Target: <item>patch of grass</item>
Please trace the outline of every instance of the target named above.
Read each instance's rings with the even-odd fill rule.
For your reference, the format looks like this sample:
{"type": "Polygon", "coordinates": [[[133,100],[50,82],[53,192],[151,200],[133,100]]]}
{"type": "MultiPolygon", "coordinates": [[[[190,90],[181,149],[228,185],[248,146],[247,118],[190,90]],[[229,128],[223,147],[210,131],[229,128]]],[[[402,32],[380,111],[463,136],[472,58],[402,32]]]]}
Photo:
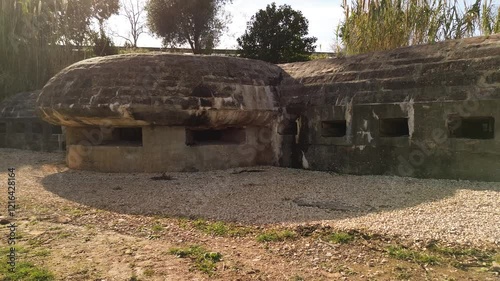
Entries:
{"type": "Polygon", "coordinates": [[[440,246],[436,244],[430,244],[427,248],[431,251],[437,253],[447,256],[451,256],[455,257],[460,256],[476,256],[481,254],[481,251],[480,251],[476,249],[459,249],[442,246],[440,246]]]}
{"type": "Polygon", "coordinates": [[[333,233],[327,236],[328,241],[334,243],[340,244],[344,244],[354,241],[355,237],[352,235],[348,233],[344,232],[336,232],[338,233],[333,233]]]}
{"type": "Polygon", "coordinates": [[[411,261],[416,263],[423,264],[427,264],[434,265],[438,263],[439,262],[439,258],[435,256],[423,253],[413,250],[401,247],[402,246],[389,246],[387,249],[388,254],[392,257],[401,260],[411,261]]]}
{"type": "Polygon", "coordinates": [[[194,264],[194,268],[195,268],[209,275],[213,275],[216,269],[216,263],[222,260],[222,254],[215,252],[211,252],[200,246],[195,245],[185,248],[173,248],[169,250],[170,254],[178,256],[180,258],[189,258],[194,264]]]}
{"type": "Polygon", "coordinates": [[[85,214],[85,211],[77,207],[68,206],[61,208],[62,212],[62,213],[77,217],[81,216],[85,214]]]}
{"type": "Polygon", "coordinates": [[[456,258],[457,257],[473,257],[479,261],[488,262],[492,262],[494,259],[494,252],[482,251],[477,249],[471,248],[463,249],[440,246],[436,244],[430,244],[427,248],[431,251],[442,255],[456,258]]]}
{"type": "Polygon", "coordinates": [[[16,239],[18,240],[23,239],[25,235],[24,232],[22,232],[18,230],[16,233],[16,239]]]}
{"type": "Polygon", "coordinates": [[[40,239],[36,238],[32,239],[28,239],[27,244],[31,246],[32,247],[40,247],[43,243],[40,239]]]}
{"type": "Polygon", "coordinates": [[[223,236],[227,235],[228,231],[228,226],[223,222],[215,222],[213,223],[209,222],[200,219],[193,222],[193,227],[204,232],[208,234],[219,236],[223,236]]]}
{"type": "MultiPolygon", "coordinates": [[[[0,257],[3,257],[9,254],[10,252],[11,247],[2,247],[4,248],[0,248],[0,257]]],[[[16,254],[23,253],[28,253],[28,250],[25,248],[21,246],[16,246],[12,247],[15,248],[16,254]]]]}
{"type": "Polygon", "coordinates": [[[159,223],[157,223],[153,225],[151,229],[152,229],[153,232],[160,232],[164,230],[164,227],[159,223]]]}
{"type": "Polygon", "coordinates": [[[287,240],[296,238],[297,234],[293,231],[289,230],[280,230],[282,231],[276,230],[270,230],[258,235],[257,238],[256,238],[258,242],[274,242],[287,240]]]}
{"type": "Polygon", "coordinates": [[[52,226],[48,228],[48,231],[55,231],[60,230],[63,228],[59,226],[52,226]]]}
{"type": "Polygon", "coordinates": [[[154,274],[155,273],[154,270],[153,270],[149,268],[148,268],[144,270],[143,275],[147,277],[152,277],[154,274]]]}
{"type": "MultiPolygon", "coordinates": [[[[46,269],[40,268],[29,262],[21,261],[16,263],[15,272],[9,272],[10,266],[11,265],[7,264],[8,260],[7,254],[10,252],[10,248],[6,247],[0,250],[1,254],[0,263],[0,276],[2,276],[2,281],[15,281],[19,280],[28,281],[50,281],[55,279],[53,274],[46,269]]],[[[16,252],[20,253],[24,252],[22,248],[16,246],[16,252]]]]}
{"type": "Polygon", "coordinates": [[[464,264],[460,262],[456,261],[453,261],[449,264],[452,266],[458,269],[463,270],[467,270],[467,266],[464,264]]]}
{"type": "Polygon", "coordinates": [[[72,234],[69,232],[64,231],[59,233],[58,232],[57,237],[59,239],[63,239],[71,236],[72,234]]]}
{"type": "Polygon", "coordinates": [[[412,276],[409,269],[404,267],[398,266],[397,265],[394,269],[395,277],[399,280],[409,280],[412,276]]]}
{"type": "Polygon", "coordinates": [[[83,211],[79,209],[71,209],[69,212],[70,215],[75,216],[77,217],[82,216],[84,215],[84,211],[83,211]]]}
{"type": "Polygon", "coordinates": [[[188,228],[190,224],[189,223],[190,220],[187,218],[178,218],[178,223],[179,227],[184,228],[182,229],[186,229],[188,228]]]}
{"type": "Polygon", "coordinates": [[[35,256],[42,257],[46,257],[50,255],[50,250],[46,249],[41,249],[36,251],[32,254],[35,256]]]}

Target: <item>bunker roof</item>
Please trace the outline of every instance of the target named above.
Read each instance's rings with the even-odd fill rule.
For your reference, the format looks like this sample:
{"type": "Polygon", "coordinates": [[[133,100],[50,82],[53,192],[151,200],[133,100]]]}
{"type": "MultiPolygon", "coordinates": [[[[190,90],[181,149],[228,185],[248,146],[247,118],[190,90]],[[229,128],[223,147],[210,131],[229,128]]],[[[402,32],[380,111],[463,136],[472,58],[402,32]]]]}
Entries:
{"type": "Polygon", "coordinates": [[[162,125],[180,125],[206,127],[228,126],[252,124],[256,125],[268,123],[269,118],[275,115],[279,104],[278,86],[282,77],[282,70],[277,66],[263,62],[238,58],[210,56],[176,55],[159,53],[120,55],[94,58],[82,61],[68,67],[51,79],[43,89],[38,103],[39,111],[43,118],[52,123],[73,126],[106,124],[120,126],[157,124],[162,125]]]}
{"type": "Polygon", "coordinates": [[[381,52],[377,52],[338,58],[286,64],[280,65],[289,76],[285,80],[282,89],[283,104],[313,104],[317,105],[326,104],[343,104],[347,102],[362,103],[392,103],[412,99],[416,102],[462,100],[470,98],[470,94],[476,94],[477,98],[484,99],[500,99],[500,34],[488,36],[446,41],[433,44],[412,46],[381,52]]]}

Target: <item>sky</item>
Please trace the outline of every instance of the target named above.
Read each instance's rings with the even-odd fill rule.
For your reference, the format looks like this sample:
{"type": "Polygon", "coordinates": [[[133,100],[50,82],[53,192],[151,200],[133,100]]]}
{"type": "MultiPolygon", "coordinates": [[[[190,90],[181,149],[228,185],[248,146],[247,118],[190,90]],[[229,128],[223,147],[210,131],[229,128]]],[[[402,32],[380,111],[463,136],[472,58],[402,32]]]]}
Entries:
{"type": "MultiPolygon", "coordinates": [[[[341,0],[275,0],[277,5],[288,4],[295,10],[300,10],[309,21],[309,36],[313,36],[318,38],[316,51],[321,52],[332,52],[335,39],[335,30],[342,18],[343,12],[341,6],[341,0]]],[[[247,23],[256,12],[260,9],[264,9],[273,0],[233,0],[233,3],[226,5],[226,11],[230,13],[231,17],[231,22],[228,26],[227,34],[222,37],[218,48],[225,49],[237,49],[237,44],[236,39],[244,33],[247,23]]],[[[111,30],[123,36],[127,36],[128,28],[126,20],[123,16],[114,16],[109,19],[108,28],[111,30]]],[[[139,47],[161,47],[161,39],[152,36],[148,34],[142,34],[138,42],[139,47]]],[[[114,35],[115,44],[123,46],[124,40],[114,35]]]]}

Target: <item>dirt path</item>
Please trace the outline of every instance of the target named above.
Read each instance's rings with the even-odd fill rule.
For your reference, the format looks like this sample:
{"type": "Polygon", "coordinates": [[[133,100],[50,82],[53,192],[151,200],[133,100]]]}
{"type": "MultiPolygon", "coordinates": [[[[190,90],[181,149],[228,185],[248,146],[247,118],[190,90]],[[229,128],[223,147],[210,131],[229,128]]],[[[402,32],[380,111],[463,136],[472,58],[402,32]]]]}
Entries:
{"type": "MultiPolygon", "coordinates": [[[[174,180],[150,180],[153,175],[143,174],[128,175],[70,171],[62,163],[62,155],[0,149],[0,182],[7,182],[7,167],[15,165],[17,172],[17,224],[18,268],[25,265],[33,274],[43,272],[57,280],[409,280],[498,280],[500,187],[497,183],[482,183],[373,177],[342,176],[325,173],[263,167],[250,170],[236,170],[189,174],[169,174],[174,180]],[[192,253],[195,245],[204,247],[202,254],[192,253]],[[222,259],[212,258],[212,253],[221,253],[222,259]]],[[[4,196],[0,196],[0,215],[6,217],[6,187],[4,196]]],[[[10,280],[4,268],[0,266],[3,280],[10,280]]],[[[8,249],[4,238],[0,243],[3,252],[8,249]]],[[[44,280],[26,276],[17,280],[44,280]]],[[[6,228],[2,228],[2,238],[8,235],[6,228]]]]}

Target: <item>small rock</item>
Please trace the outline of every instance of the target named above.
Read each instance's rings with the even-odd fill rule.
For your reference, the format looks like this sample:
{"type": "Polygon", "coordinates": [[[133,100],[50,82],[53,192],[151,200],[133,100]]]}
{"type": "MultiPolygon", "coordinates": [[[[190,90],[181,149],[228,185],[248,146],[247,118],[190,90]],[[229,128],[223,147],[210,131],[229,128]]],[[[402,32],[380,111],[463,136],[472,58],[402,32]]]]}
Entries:
{"type": "Polygon", "coordinates": [[[329,252],[327,253],[326,254],[327,257],[332,257],[333,255],[333,254],[329,252]]]}
{"type": "Polygon", "coordinates": [[[491,267],[491,271],[495,272],[500,273],[500,263],[498,263],[494,261],[493,262],[491,267]]]}
{"type": "Polygon", "coordinates": [[[56,219],[56,221],[57,223],[66,224],[70,222],[71,220],[71,218],[64,216],[58,216],[56,219]]]}
{"type": "Polygon", "coordinates": [[[10,224],[10,220],[5,217],[0,217],[0,225],[5,225],[10,224]]]}

